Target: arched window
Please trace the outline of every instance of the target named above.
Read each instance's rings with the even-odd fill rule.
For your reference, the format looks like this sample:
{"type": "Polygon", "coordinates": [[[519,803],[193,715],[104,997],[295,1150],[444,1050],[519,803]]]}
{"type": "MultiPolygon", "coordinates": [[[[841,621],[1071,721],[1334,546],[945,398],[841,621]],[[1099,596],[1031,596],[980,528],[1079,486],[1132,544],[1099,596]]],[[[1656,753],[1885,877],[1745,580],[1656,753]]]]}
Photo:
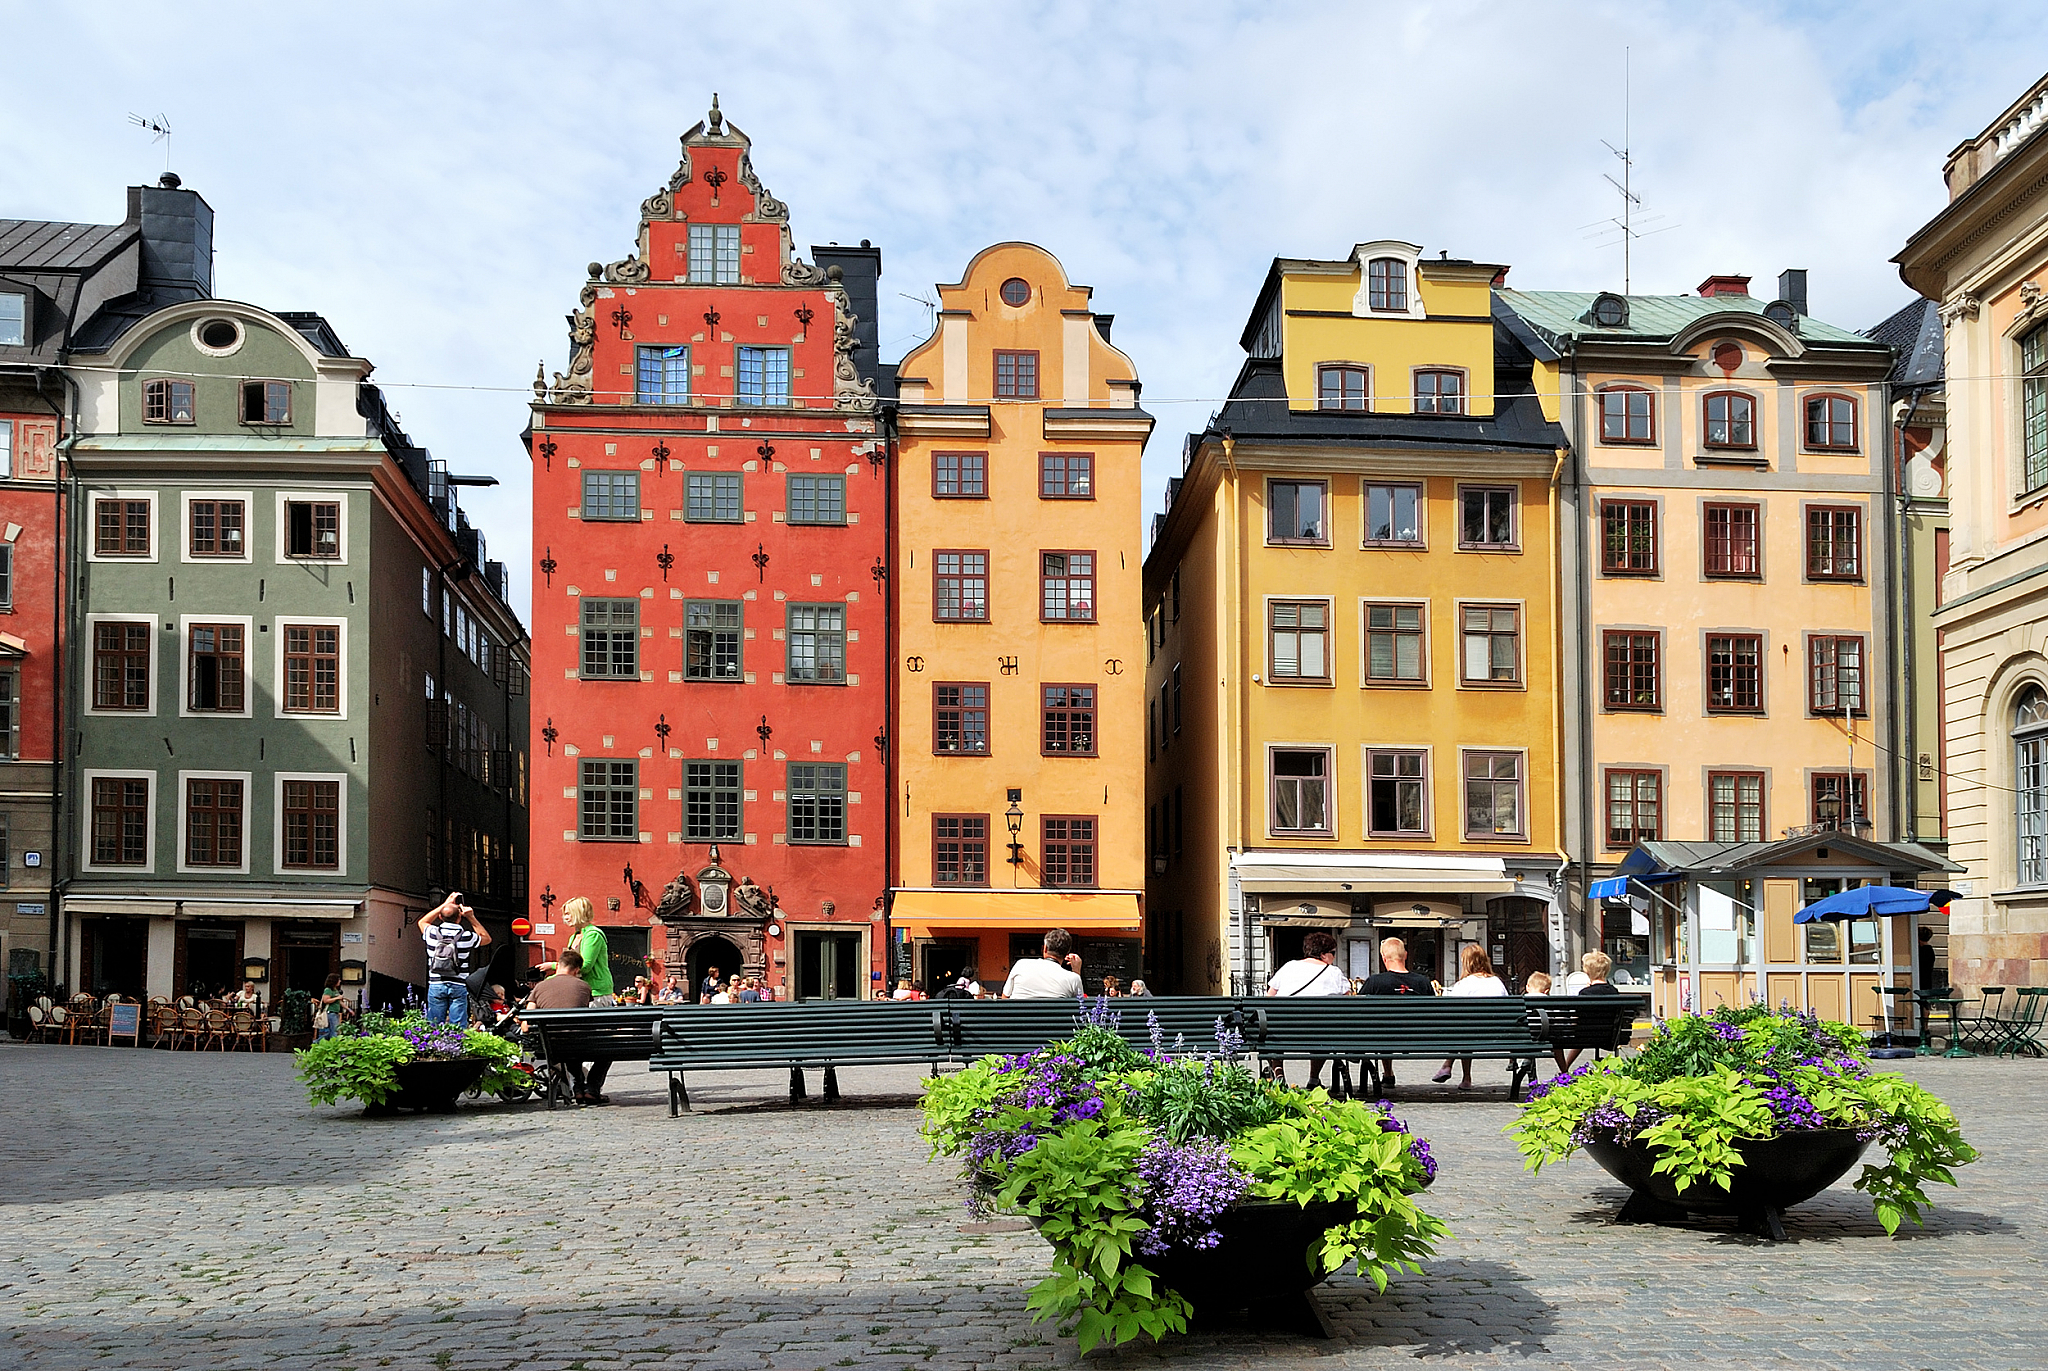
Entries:
{"type": "Polygon", "coordinates": [[[1755,448],[1754,400],[1749,396],[1732,392],[1709,393],[1704,399],[1704,442],[1708,448],[1755,448]]]}
{"type": "Polygon", "coordinates": [[[2020,885],[2048,884],[2048,693],[2033,685],[2022,694],[2015,706],[2012,733],[2015,752],[2015,791],[2017,846],[2017,880],[2020,885]]]}
{"type": "Polygon", "coordinates": [[[1406,263],[1399,258],[1373,258],[1368,264],[1368,306],[1374,311],[1406,312],[1408,308],[1407,273],[1406,263]]]}
{"type": "Polygon", "coordinates": [[[1650,391],[1638,388],[1616,386],[1603,389],[1598,393],[1602,442],[1612,444],[1633,443],[1654,444],[1656,435],[1654,397],[1650,391]]]}
{"type": "Polygon", "coordinates": [[[2022,378],[2023,486],[2028,493],[2048,484],[2048,324],[2030,331],[2020,340],[2022,378]]]}
{"type": "Polygon", "coordinates": [[[1857,445],[1856,404],[1850,397],[1838,395],[1821,395],[1807,398],[1805,402],[1806,447],[1815,450],[1854,451],[1857,445]]]}

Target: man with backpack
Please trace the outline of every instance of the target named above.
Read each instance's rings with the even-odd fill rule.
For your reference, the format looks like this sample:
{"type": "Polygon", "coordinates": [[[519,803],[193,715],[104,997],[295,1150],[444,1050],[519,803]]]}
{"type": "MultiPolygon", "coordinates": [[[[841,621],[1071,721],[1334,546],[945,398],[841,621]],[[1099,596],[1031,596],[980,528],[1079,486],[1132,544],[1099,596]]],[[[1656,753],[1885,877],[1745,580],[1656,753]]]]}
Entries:
{"type": "Polygon", "coordinates": [[[442,904],[422,917],[418,925],[427,949],[428,973],[427,1019],[431,1023],[449,1023],[465,1028],[469,1025],[468,963],[472,953],[491,944],[491,935],[478,924],[473,908],[461,903],[460,892],[451,892],[442,904]]]}

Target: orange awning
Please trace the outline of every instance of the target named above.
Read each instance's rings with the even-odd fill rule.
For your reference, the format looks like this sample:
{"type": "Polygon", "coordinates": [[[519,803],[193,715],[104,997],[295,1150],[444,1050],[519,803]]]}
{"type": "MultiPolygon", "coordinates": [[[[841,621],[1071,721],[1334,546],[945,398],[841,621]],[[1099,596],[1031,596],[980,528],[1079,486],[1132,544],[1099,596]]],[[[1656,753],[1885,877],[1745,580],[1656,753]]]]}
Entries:
{"type": "Polygon", "coordinates": [[[1041,931],[1060,926],[1070,931],[1141,933],[1143,920],[1139,894],[1134,891],[1064,891],[1036,890],[1007,891],[980,889],[972,890],[898,890],[892,906],[892,924],[913,939],[976,931],[1041,931]]]}

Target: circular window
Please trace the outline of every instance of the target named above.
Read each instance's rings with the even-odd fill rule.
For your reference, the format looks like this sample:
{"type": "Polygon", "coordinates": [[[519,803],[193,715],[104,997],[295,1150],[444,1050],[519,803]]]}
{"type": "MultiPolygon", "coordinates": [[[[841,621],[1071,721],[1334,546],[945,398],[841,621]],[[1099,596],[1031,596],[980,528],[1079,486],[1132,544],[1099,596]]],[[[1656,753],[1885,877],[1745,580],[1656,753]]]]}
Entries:
{"type": "Polygon", "coordinates": [[[1627,325],[1628,311],[1626,301],[1618,296],[1604,293],[1596,299],[1592,309],[1593,320],[1597,325],[1607,328],[1618,328],[1627,325]]]}
{"type": "Polygon", "coordinates": [[[195,330],[195,337],[201,347],[211,352],[222,353],[231,351],[238,347],[242,339],[241,327],[231,319],[215,318],[202,321],[195,330]]]}
{"type": "Polygon", "coordinates": [[[1725,372],[1732,372],[1741,366],[1746,358],[1740,346],[1731,342],[1723,342],[1714,348],[1712,354],[1713,364],[1725,372]]]}
{"type": "Polygon", "coordinates": [[[1031,286],[1021,278],[1014,277],[1005,281],[1000,288],[1000,296],[1005,303],[1014,307],[1021,307],[1029,302],[1031,295],[1031,286]]]}

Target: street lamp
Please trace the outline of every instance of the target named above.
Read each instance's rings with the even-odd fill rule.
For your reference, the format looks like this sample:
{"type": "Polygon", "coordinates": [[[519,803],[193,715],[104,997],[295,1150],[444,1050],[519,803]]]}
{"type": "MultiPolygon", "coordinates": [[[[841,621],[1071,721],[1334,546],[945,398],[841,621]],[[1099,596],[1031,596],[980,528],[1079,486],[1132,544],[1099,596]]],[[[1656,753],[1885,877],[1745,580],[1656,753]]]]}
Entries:
{"type": "Polygon", "coordinates": [[[1815,805],[1816,816],[1820,827],[1830,829],[1837,828],[1841,810],[1841,801],[1840,796],[1829,794],[1817,797],[1815,805]]]}
{"type": "Polygon", "coordinates": [[[1020,836],[1024,817],[1021,807],[1022,788],[1009,788],[1007,792],[1009,806],[1005,814],[1006,826],[1011,837],[1009,863],[1014,866],[1020,866],[1023,860],[1020,836]]]}

